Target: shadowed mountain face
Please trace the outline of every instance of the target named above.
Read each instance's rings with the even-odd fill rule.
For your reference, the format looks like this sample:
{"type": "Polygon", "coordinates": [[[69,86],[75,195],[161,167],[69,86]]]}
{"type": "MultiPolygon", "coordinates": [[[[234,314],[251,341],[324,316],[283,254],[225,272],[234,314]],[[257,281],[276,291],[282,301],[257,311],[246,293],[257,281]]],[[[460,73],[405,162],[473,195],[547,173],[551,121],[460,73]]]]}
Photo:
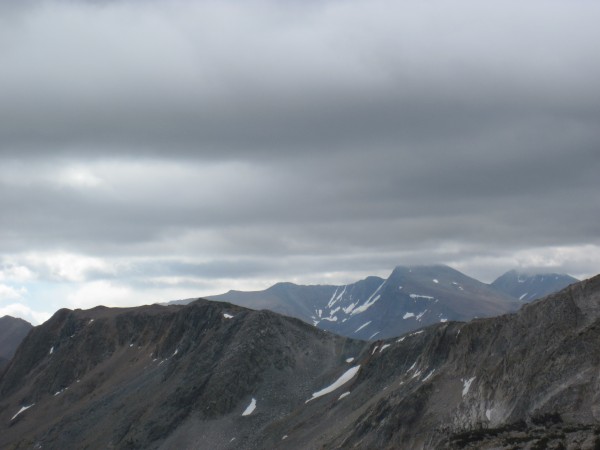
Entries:
{"type": "Polygon", "coordinates": [[[518,299],[524,302],[528,302],[545,296],[558,291],[578,281],[577,279],[565,274],[550,273],[546,274],[533,274],[519,273],[515,269],[504,274],[495,280],[491,286],[499,291],[518,299]]]}
{"type": "Polygon", "coordinates": [[[597,388],[600,369],[600,275],[522,307],[517,313],[463,323],[445,322],[394,339],[365,343],[335,336],[295,320],[264,311],[258,312],[223,303],[201,301],[185,306],[155,306],[121,310],[98,308],[88,311],[62,311],[29,334],[0,380],[0,448],[67,448],[76,443],[78,447],[247,449],[448,448],[590,448],[600,444],[600,395],[597,388]]]}
{"type": "Polygon", "coordinates": [[[0,447],[29,448],[40,444],[43,448],[72,448],[75,442],[79,448],[152,448],[163,444],[167,448],[225,448],[234,437],[239,442],[250,442],[262,427],[278,418],[289,414],[320,388],[349,368],[346,358],[358,357],[365,344],[329,334],[297,320],[265,311],[257,312],[227,304],[200,300],[187,306],[153,306],[125,309],[96,308],[88,311],[60,310],[47,322],[33,330],[24,341],[0,379],[0,447]],[[242,414],[253,401],[256,411],[246,417],[242,414]]]}
{"type": "Polygon", "coordinates": [[[475,317],[488,317],[516,310],[521,305],[515,299],[457,271],[447,266],[396,267],[387,280],[373,277],[345,286],[300,286],[289,283],[280,283],[264,291],[256,292],[245,292],[233,291],[209,298],[230,302],[252,308],[260,309],[264,308],[295,317],[329,331],[345,336],[368,340],[393,337],[431,324],[455,320],[469,320],[475,317]]]}
{"type": "Polygon", "coordinates": [[[0,369],[10,360],[21,342],[33,327],[31,324],[21,319],[8,316],[0,317],[0,369]]]}

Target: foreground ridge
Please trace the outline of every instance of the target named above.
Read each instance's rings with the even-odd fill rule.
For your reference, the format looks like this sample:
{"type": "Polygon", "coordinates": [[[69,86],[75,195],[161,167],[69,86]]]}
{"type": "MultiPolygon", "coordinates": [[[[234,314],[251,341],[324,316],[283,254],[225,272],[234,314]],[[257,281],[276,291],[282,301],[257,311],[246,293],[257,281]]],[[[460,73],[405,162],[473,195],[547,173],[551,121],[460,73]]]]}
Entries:
{"type": "Polygon", "coordinates": [[[512,314],[465,323],[448,321],[390,339],[368,343],[332,335],[296,320],[265,311],[253,311],[225,303],[200,300],[186,306],[157,306],[123,309],[97,308],[87,311],[62,310],[28,335],[0,380],[0,447],[16,448],[81,446],[127,448],[290,448],[294,449],[381,448],[546,448],[561,447],[593,448],[599,444],[597,375],[600,371],[600,275],[531,303],[512,314]]]}

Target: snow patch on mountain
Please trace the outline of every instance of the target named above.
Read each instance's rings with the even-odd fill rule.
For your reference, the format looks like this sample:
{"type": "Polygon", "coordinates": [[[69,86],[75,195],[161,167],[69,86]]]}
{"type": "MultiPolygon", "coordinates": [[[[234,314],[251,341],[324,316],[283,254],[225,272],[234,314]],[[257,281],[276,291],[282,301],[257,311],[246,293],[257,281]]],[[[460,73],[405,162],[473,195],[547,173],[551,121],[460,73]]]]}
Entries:
{"type": "Polygon", "coordinates": [[[463,386],[462,395],[463,397],[467,395],[469,391],[470,387],[472,383],[475,379],[477,377],[473,377],[467,380],[463,380],[463,386]]]}
{"type": "Polygon", "coordinates": [[[384,280],[380,285],[371,295],[364,304],[354,309],[351,313],[352,315],[364,312],[365,311],[376,302],[380,299],[380,295],[377,295],[381,288],[385,285],[386,281],[384,280]]]}
{"type": "Polygon", "coordinates": [[[21,409],[11,418],[11,422],[12,421],[17,417],[23,412],[35,405],[33,404],[30,405],[21,407],[21,409]]]}
{"type": "Polygon", "coordinates": [[[349,394],[350,396],[350,391],[347,391],[340,395],[341,396],[337,399],[340,400],[348,396],[349,394]]]}
{"type": "Polygon", "coordinates": [[[336,390],[340,387],[344,385],[354,378],[360,369],[360,364],[349,369],[340,376],[335,382],[328,386],[312,394],[312,397],[304,402],[307,403],[315,399],[330,393],[336,390]]]}
{"type": "Polygon", "coordinates": [[[433,300],[435,299],[435,297],[426,295],[416,294],[412,294],[408,295],[414,300],[418,299],[433,300]]]}
{"type": "Polygon", "coordinates": [[[247,407],[242,414],[242,416],[247,416],[253,413],[256,408],[256,399],[254,398],[253,397],[250,403],[247,407]]]}
{"type": "Polygon", "coordinates": [[[370,324],[373,321],[369,321],[367,322],[359,327],[359,328],[355,330],[355,334],[356,333],[370,324]]]}

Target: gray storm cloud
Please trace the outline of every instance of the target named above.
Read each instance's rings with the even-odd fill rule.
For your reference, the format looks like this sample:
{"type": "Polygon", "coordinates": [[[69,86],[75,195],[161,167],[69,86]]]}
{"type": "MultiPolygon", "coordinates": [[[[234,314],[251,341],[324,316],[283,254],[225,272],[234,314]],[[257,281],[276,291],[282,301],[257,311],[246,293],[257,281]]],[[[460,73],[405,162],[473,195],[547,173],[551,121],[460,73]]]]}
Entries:
{"type": "Polygon", "coordinates": [[[44,264],[31,264],[31,254],[65,252],[109,261],[108,266],[83,271],[85,280],[120,279],[124,283],[160,283],[159,277],[184,278],[183,284],[210,286],[210,278],[311,278],[327,272],[383,274],[395,264],[445,262],[487,279],[516,264],[547,265],[578,275],[596,273],[599,256],[600,182],[600,56],[598,52],[600,5],[591,1],[477,2],[358,1],[252,2],[58,1],[0,2],[0,238],[4,261],[18,261],[45,277],[44,264]]]}

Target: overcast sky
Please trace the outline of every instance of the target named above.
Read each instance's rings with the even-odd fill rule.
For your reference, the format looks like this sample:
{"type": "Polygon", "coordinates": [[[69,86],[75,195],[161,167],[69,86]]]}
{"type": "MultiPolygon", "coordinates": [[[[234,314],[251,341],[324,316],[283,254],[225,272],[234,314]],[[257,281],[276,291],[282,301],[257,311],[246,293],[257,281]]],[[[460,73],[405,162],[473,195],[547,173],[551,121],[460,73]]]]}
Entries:
{"type": "Polygon", "coordinates": [[[219,293],[232,289],[262,289],[278,281],[330,284],[351,282],[371,274],[385,276],[397,265],[445,263],[488,283],[508,269],[525,268],[564,272],[583,279],[600,271],[600,3],[596,1],[434,1],[369,0],[111,1],[0,1],[0,315],[11,314],[39,324],[58,308],[140,304],[219,293]]]}

